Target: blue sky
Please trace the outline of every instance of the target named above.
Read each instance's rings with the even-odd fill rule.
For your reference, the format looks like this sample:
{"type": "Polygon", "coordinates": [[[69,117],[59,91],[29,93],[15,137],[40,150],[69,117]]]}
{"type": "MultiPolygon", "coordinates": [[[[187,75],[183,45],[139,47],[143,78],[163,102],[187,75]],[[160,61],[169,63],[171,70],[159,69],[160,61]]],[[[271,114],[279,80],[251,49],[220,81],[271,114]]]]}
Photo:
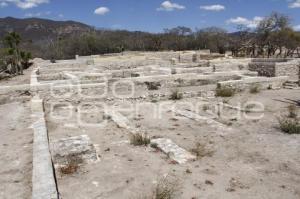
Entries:
{"type": "Polygon", "coordinates": [[[277,11],[288,15],[292,18],[293,26],[300,31],[300,0],[171,0],[167,1],[161,0],[0,0],[0,17],[10,16],[19,18],[34,17],[47,18],[57,20],[73,20],[83,22],[99,28],[138,30],[154,32],[161,32],[165,28],[169,28],[177,26],[186,26],[193,29],[197,27],[202,28],[210,26],[218,26],[233,32],[239,23],[252,28],[265,16],[269,14],[273,11],[277,11]]]}

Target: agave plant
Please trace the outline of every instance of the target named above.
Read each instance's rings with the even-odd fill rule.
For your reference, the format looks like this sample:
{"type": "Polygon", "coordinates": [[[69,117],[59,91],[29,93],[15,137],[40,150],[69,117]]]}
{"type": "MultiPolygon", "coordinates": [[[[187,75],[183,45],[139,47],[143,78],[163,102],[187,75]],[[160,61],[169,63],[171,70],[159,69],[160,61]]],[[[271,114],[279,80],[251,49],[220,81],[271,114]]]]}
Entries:
{"type": "Polygon", "coordinates": [[[23,74],[23,67],[21,63],[21,58],[20,54],[19,45],[21,41],[21,39],[20,35],[15,32],[10,32],[12,33],[7,34],[4,39],[4,43],[8,48],[7,52],[9,56],[8,59],[8,64],[12,65],[11,66],[11,70],[10,68],[11,73],[22,74],[23,74]]]}
{"type": "Polygon", "coordinates": [[[5,51],[5,57],[6,71],[7,71],[11,74],[23,74],[23,69],[26,69],[31,66],[30,60],[32,56],[30,52],[21,51],[19,47],[20,43],[21,43],[21,39],[20,35],[15,32],[11,32],[5,36],[3,42],[6,48],[5,51]]]}

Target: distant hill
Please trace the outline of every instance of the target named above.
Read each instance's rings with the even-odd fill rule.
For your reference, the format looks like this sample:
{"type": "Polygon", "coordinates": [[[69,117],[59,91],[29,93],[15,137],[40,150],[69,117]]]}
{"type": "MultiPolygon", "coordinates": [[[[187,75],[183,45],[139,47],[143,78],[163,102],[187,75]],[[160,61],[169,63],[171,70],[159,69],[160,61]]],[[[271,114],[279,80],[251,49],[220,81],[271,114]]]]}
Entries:
{"type": "Polygon", "coordinates": [[[71,21],[55,21],[47,19],[33,18],[20,19],[9,17],[4,18],[0,18],[0,39],[8,32],[14,31],[20,34],[23,40],[29,40],[34,42],[39,42],[48,39],[53,39],[62,36],[66,36],[70,34],[78,34],[91,31],[94,29],[90,26],[79,22],[71,21]]]}

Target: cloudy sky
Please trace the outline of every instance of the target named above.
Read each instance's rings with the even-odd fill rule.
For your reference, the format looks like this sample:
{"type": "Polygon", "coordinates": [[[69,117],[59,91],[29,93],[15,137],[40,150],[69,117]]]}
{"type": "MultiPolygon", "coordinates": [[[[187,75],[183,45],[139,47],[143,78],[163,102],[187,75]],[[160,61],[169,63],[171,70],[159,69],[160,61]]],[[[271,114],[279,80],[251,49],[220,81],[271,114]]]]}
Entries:
{"type": "Polygon", "coordinates": [[[300,0],[171,0],[167,1],[161,0],[0,0],[0,17],[5,17],[10,16],[19,18],[34,17],[47,18],[57,20],[73,20],[83,22],[98,27],[117,29],[140,30],[154,32],[160,32],[165,28],[169,28],[177,26],[186,26],[192,28],[201,28],[211,26],[217,26],[222,27],[230,31],[234,31],[237,25],[241,24],[253,29],[261,19],[273,11],[277,11],[291,16],[294,28],[300,30],[300,0]]]}

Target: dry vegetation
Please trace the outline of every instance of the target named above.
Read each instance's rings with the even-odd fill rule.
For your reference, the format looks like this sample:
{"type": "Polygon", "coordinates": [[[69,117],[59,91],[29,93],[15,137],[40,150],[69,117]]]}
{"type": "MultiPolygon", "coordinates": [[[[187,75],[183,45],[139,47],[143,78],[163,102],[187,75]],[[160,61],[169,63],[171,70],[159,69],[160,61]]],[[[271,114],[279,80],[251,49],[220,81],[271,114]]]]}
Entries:
{"type": "Polygon", "coordinates": [[[251,89],[249,90],[251,94],[256,94],[260,92],[260,85],[256,84],[257,85],[253,85],[249,88],[251,89]]]}
{"type": "Polygon", "coordinates": [[[130,144],[134,145],[135,146],[145,146],[149,145],[151,140],[150,139],[146,134],[142,134],[136,133],[135,134],[131,133],[130,136],[130,144]]]}
{"type": "Polygon", "coordinates": [[[168,175],[160,180],[159,181],[153,192],[151,199],[172,199],[176,197],[181,188],[177,178],[173,176],[168,175]]]}
{"type": "Polygon", "coordinates": [[[177,89],[175,90],[173,90],[170,97],[170,100],[181,100],[183,98],[183,94],[178,91],[180,90],[177,89]]]}
{"type": "Polygon", "coordinates": [[[216,96],[219,97],[231,97],[235,95],[235,89],[234,89],[230,87],[222,87],[218,86],[216,90],[216,96]]]}
{"type": "Polygon", "coordinates": [[[279,126],[282,132],[289,134],[300,134],[300,124],[297,112],[297,107],[294,105],[290,105],[288,108],[288,114],[286,115],[284,115],[278,118],[279,126]]]}
{"type": "Polygon", "coordinates": [[[210,150],[205,146],[207,145],[202,144],[198,142],[198,143],[195,144],[195,147],[190,150],[190,152],[196,155],[198,159],[200,159],[204,157],[211,157],[214,153],[214,151],[210,150]]]}
{"type": "Polygon", "coordinates": [[[80,159],[77,157],[70,155],[66,158],[66,164],[64,166],[60,167],[60,173],[64,175],[70,175],[75,173],[79,170],[80,166],[80,165],[83,161],[84,160],[80,159]]]}

